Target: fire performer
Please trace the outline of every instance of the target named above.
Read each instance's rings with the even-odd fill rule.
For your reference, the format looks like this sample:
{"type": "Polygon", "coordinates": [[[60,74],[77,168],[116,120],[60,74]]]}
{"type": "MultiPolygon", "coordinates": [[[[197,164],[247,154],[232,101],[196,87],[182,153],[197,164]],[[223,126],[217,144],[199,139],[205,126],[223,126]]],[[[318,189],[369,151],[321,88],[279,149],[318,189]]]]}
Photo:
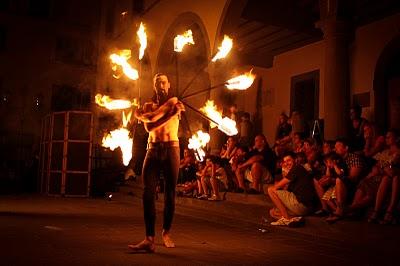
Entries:
{"type": "Polygon", "coordinates": [[[178,137],[179,117],[180,113],[185,110],[183,105],[176,97],[172,97],[169,93],[170,85],[168,78],[165,74],[158,73],[154,77],[154,95],[151,102],[145,103],[142,108],[137,108],[135,112],[135,117],[144,123],[145,128],[149,133],[146,156],[144,160],[142,174],[144,187],[143,198],[143,204],[146,233],[145,239],[141,242],[135,245],[128,245],[129,248],[135,251],[154,252],[155,248],[154,238],[155,236],[155,222],[156,214],[155,201],[157,181],[162,170],[165,183],[164,202],[164,215],[162,237],[165,246],[169,248],[176,247],[171,238],[170,233],[175,207],[175,189],[179,171],[180,155],[178,137]]]}

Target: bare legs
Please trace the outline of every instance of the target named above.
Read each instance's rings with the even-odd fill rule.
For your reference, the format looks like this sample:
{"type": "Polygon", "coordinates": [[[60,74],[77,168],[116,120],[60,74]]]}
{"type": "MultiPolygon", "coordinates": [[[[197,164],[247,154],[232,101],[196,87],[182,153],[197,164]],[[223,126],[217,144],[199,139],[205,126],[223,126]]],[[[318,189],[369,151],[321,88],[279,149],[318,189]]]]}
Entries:
{"type": "Polygon", "coordinates": [[[389,196],[389,191],[391,186],[391,190],[389,204],[386,210],[386,213],[383,221],[381,222],[384,224],[388,224],[392,222],[393,216],[393,212],[399,200],[399,177],[397,176],[394,177],[384,176],[379,186],[376,198],[375,206],[374,211],[370,217],[368,222],[373,222],[377,221],[379,215],[382,210],[385,199],[389,196]]]}
{"type": "Polygon", "coordinates": [[[281,201],[279,197],[277,196],[275,188],[273,186],[269,186],[271,187],[268,187],[268,193],[272,201],[276,207],[278,209],[279,213],[275,210],[276,211],[272,211],[273,213],[270,212],[271,216],[275,217],[274,218],[280,214],[281,214],[281,216],[287,219],[290,219],[290,217],[284,205],[281,201]]]}

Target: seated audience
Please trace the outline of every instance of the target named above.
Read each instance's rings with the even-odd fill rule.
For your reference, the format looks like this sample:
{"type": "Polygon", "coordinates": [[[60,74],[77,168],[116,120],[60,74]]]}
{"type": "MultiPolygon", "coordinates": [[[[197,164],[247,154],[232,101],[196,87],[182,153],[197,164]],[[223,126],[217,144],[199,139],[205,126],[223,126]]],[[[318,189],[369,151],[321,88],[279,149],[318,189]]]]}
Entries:
{"type": "Polygon", "coordinates": [[[386,136],[386,144],[389,147],[379,154],[381,155],[375,157],[378,161],[380,170],[383,176],[378,188],[374,210],[367,221],[372,222],[377,222],[383,210],[384,214],[383,220],[380,221],[381,224],[391,224],[394,220],[394,212],[399,202],[399,187],[400,165],[400,160],[399,137],[398,133],[391,129],[386,136]],[[385,200],[389,200],[389,203],[385,209],[384,204],[385,200]]]}
{"type": "Polygon", "coordinates": [[[385,137],[377,134],[375,126],[371,123],[366,123],[363,128],[364,132],[363,134],[364,140],[364,147],[362,151],[362,154],[367,158],[371,158],[376,154],[381,151],[385,148],[385,137]]]}
{"type": "Polygon", "coordinates": [[[326,140],[324,142],[323,140],[322,149],[322,155],[324,156],[330,154],[332,152],[334,152],[334,143],[335,145],[334,141],[326,140]]]}
{"type": "Polygon", "coordinates": [[[252,183],[248,193],[252,194],[256,194],[260,193],[260,187],[263,180],[267,183],[271,183],[273,180],[274,171],[275,167],[275,158],[273,153],[267,142],[267,141],[264,135],[260,134],[255,137],[255,143],[254,147],[246,156],[245,161],[237,165],[235,172],[237,182],[238,186],[237,192],[245,192],[245,179],[252,183]]]}
{"type": "Polygon", "coordinates": [[[297,132],[293,134],[292,143],[292,149],[295,154],[303,152],[303,139],[301,135],[301,133],[297,132]]]}
{"type": "Polygon", "coordinates": [[[184,184],[187,182],[191,182],[197,179],[196,178],[195,172],[196,174],[195,157],[193,151],[186,148],[185,147],[183,157],[180,161],[179,172],[179,178],[178,183],[180,184],[184,184]]]}
{"type": "Polygon", "coordinates": [[[320,179],[314,178],[314,186],[321,203],[321,209],[315,213],[321,215],[326,215],[333,211],[337,209],[335,190],[336,178],[344,178],[345,174],[346,166],[340,156],[333,152],[332,152],[324,156],[325,169],[325,173],[320,179]]]}
{"type": "Polygon", "coordinates": [[[201,180],[200,178],[203,194],[198,199],[207,199],[211,201],[217,201],[222,200],[220,193],[220,186],[224,186],[223,187],[226,191],[228,187],[228,181],[226,173],[224,169],[221,164],[221,162],[219,158],[215,156],[209,156],[206,160],[205,166],[201,174],[201,180]],[[209,193],[210,190],[213,193],[209,193]]]}
{"type": "Polygon", "coordinates": [[[220,158],[222,159],[222,163],[225,165],[229,164],[229,162],[235,154],[237,150],[237,141],[235,137],[231,136],[229,136],[226,145],[223,146],[220,153],[220,158]]]}
{"type": "Polygon", "coordinates": [[[270,215],[278,221],[272,222],[271,225],[290,225],[294,222],[298,222],[302,220],[301,216],[307,215],[313,210],[314,200],[316,196],[313,184],[312,178],[307,170],[306,170],[300,165],[295,164],[295,157],[294,153],[288,153],[283,156],[283,168],[287,169],[288,173],[283,175],[283,179],[268,188],[268,193],[275,207],[270,210],[270,215]]]}
{"type": "Polygon", "coordinates": [[[338,155],[345,161],[346,169],[342,169],[346,175],[342,178],[336,178],[335,183],[334,193],[335,193],[337,207],[334,211],[326,220],[331,223],[335,222],[343,217],[344,213],[344,209],[346,202],[351,200],[355,192],[357,186],[359,182],[363,176],[366,168],[364,162],[360,156],[354,153],[349,153],[349,147],[346,140],[342,139],[337,139],[335,145],[335,150],[338,155]]]}

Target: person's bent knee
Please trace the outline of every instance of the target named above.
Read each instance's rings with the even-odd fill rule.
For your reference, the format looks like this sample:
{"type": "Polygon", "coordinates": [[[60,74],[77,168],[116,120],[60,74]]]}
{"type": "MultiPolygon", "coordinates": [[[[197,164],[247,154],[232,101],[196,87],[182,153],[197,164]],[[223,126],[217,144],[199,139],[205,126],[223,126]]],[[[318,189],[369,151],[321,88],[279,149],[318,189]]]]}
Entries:
{"type": "Polygon", "coordinates": [[[262,170],[263,165],[261,163],[257,162],[256,162],[254,163],[253,163],[251,167],[251,171],[257,171],[262,170]]]}
{"type": "Polygon", "coordinates": [[[335,183],[336,185],[340,186],[344,185],[343,179],[342,181],[340,178],[336,178],[335,183]]]}
{"type": "Polygon", "coordinates": [[[269,186],[267,189],[269,195],[273,195],[271,194],[276,195],[276,192],[274,187],[273,186],[269,186]]]}

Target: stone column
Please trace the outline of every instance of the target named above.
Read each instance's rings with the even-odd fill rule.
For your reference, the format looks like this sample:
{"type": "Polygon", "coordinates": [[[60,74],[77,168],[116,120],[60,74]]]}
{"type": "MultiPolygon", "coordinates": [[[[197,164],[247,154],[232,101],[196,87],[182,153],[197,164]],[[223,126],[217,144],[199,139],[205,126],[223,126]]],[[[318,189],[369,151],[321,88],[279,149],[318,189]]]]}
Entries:
{"type": "Polygon", "coordinates": [[[349,78],[349,64],[348,45],[351,35],[351,29],[350,24],[346,21],[338,18],[336,12],[333,13],[328,9],[323,19],[316,25],[321,28],[324,34],[325,48],[324,56],[325,58],[324,85],[324,135],[325,139],[333,140],[341,136],[346,136],[349,122],[349,105],[350,101],[349,78]]]}

